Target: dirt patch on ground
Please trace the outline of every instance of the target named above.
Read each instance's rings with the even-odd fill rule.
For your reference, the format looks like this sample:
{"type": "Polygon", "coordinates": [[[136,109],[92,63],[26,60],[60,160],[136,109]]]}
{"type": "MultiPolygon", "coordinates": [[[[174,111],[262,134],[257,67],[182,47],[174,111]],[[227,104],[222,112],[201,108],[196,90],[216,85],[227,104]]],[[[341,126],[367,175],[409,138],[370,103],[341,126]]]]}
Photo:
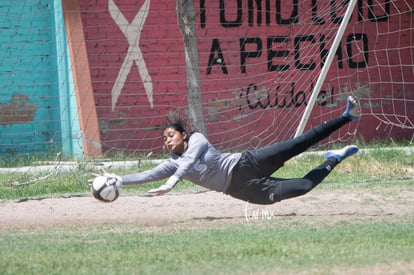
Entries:
{"type": "Polygon", "coordinates": [[[13,228],[21,228],[37,226],[107,223],[134,223],[145,226],[163,226],[173,224],[184,224],[206,222],[214,224],[214,222],[237,223],[252,222],[265,219],[275,219],[286,216],[306,216],[333,222],[342,220],[373,219],[407,220],[407,216],[412,222],[414,215],[414,191],[406,190],[402,192],[396,192],[380,194],[357,192],[359,191],[343,194],[323,191],[313,192],[305,196],[284,201],[268,206],[263,206],[247,203],[213,191],[190,193],[170,193],[162,196],[130,195],[121,195],[119,199],[112,203],[103,203],[96,200],[91,196],[81,197],[35,199],[23,201],[9,201],[0,203],[0,230],[4,231],[13,228]]]}

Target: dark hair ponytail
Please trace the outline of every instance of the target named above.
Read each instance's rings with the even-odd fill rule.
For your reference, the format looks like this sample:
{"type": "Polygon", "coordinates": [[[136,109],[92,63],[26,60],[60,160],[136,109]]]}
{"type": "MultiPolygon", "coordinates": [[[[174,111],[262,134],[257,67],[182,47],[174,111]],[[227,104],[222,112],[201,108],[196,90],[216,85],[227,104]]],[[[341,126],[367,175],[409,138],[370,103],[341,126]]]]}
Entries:
{"type": "Polygon", "coordinates": [[[186,129],[186,121],[184,118],[177,114],[173,114],[169,116],[165,125],[163,129],[163,131],[168,128],[171,128],[181,133],[183,133],[185,132],[189,134],[186,129]]]}

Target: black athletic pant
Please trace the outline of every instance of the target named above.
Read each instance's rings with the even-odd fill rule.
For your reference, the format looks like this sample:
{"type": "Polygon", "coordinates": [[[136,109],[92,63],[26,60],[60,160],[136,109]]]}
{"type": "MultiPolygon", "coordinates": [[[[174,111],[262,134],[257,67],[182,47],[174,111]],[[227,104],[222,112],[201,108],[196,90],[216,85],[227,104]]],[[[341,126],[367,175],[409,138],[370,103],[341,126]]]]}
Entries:
{"type": "Polygon", "coordinates": [[[274,172],[284,165],[287,160],[305,151],[313,145],[326,138],[333,132],[341,127],[351,120],[341,116],[323,123],[313,128],[301,135],[295,138],[253,150],[243,152],[240,160],[234,168],[232,172],[232,180],[230,186],[225,192],[233,197],[256,204],[271,204],[286,199],[306,194],[322,181],[339,162],[335,158],[331,158],[312,170],[302,178],[290,179],[285,179],[270,177],[274,172]]]}

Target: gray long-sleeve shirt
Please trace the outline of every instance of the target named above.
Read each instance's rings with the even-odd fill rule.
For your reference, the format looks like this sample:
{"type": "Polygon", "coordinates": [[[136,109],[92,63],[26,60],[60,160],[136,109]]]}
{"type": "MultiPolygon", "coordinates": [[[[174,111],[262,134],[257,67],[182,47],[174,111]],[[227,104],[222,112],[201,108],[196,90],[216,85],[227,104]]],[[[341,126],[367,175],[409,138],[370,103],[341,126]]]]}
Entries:
{"type": "Polygon", "coordinates": [[[188,142],[188,146],[186,150],[182,155],[172,153],[171,158],[164,161],[154,168],[150,170],[138,173],[122,176],[123,184],[140,184],[153,181],[161,180],[172,176],[180,180],[185,179],[206,188],[220,192],[224,192],[228,187],[230,183],[232,170],[239,160],[241,155],[240,153],[223,153],[215,149],[202,134],[196,132],[191,135],[188,142]]]}

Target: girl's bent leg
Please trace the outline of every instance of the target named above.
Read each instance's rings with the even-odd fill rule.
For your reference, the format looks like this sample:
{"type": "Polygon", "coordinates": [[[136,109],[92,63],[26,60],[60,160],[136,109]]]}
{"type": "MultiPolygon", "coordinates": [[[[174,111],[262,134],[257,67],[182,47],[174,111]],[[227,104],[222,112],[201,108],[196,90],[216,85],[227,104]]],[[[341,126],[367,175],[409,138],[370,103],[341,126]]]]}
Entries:
{"type": "Polygon", "coordinates": [[[322,164],[311,171],[302,178],[292,179],[284,179],[269,177],[256,178],[243,181],[236,181],[232,183],[226,193],[233,197],[256,204],[272,204],[279,201],[303,195],[309,192],[321,182],[332,170],[338,163],[337,158],[330,158],[322,164]]]}
{"type": "Polygon", "coordinates": [[[274,183],[273,182],[274,187],[270,190],[268,195],[269,199],[273,199],[273,202],[277,202],[288,199],[304,195],[309,192],[313,189],[319,184],[329,175],[332,170],[338,163],[337,159],[331,158],[324,162],[324,163],[310,171],[309,173],[302,178],[294,179],[288,179],[284,180],[276,179],[274,183]]]}
{"type": "Polygon", "coordinates": [[[326,155],[327,159],[320,165],[313,169],[302,178],[292,179],[283,179],[266,176],[255,176],[257,169],[253,169],[250,165],[253,161],[249,159],[249,154],[244,155],[233,171],[233,177],[230,186],[225,192],[233,197],[256,204],[272,204],[279,201],[303,195],[312,190],[328,176],[335,166],[346,158],[353,155],[358,152],[358,146],[350,145],[338,150],[329,151],[326,155]]]}

